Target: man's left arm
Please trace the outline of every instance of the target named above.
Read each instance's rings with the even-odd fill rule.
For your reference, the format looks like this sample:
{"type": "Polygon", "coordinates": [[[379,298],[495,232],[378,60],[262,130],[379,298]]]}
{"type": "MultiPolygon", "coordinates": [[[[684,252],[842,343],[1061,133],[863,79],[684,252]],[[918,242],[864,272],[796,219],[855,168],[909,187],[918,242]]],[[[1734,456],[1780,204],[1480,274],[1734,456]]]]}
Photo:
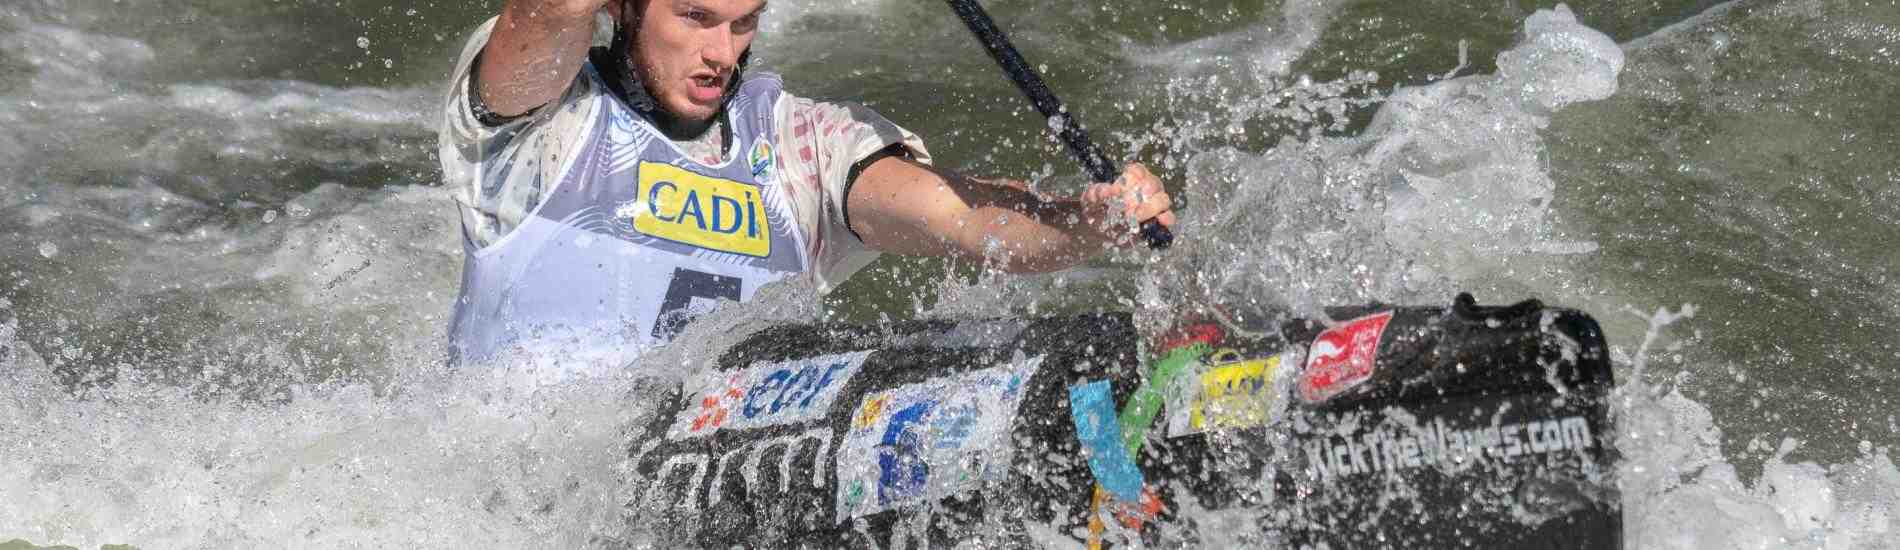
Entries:
{"type": "Polygon", "coordinates": [[[1154,219],[1171,228],[1175,221],[1170,198],[1158,179],[1142,164],[1128,164],[1118,182],[1090,185],[1078,199],[1055,199],[1031,192],[1022,182],[983,180],[943,170],[899,156],[884,156],[864,167],[850,187],[845,203],[851,229],[872,249],[903,254],[948,256],[991,261],[1007,272],[1049,272],[1077,265],[1113,246],[1129,246],[1138,241],[1132,229],[1141,220],[1154,219]]]}

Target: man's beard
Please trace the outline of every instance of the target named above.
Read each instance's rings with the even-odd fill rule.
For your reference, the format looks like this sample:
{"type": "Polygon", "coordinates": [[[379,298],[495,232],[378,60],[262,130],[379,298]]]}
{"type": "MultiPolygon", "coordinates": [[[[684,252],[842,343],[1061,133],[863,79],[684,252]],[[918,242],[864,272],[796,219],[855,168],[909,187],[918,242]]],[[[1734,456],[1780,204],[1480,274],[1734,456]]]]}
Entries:
{"type": "Polygon", "coordinates": [[[652,93],[632,55],[632,37],[625,29],[629,27],[629,23],[620,23],[615,26],[614,35],[609,50],[609,57],[617,63],[618,84],[621,88],[626,104],[650,118],[672,138],[696,139],[725,116],[727,105],[735,95],[750,59],[750,48],[743,52],[726,83],[718,109],[712,117],[703,121],[684,118],[667,110],[652,93]]]}

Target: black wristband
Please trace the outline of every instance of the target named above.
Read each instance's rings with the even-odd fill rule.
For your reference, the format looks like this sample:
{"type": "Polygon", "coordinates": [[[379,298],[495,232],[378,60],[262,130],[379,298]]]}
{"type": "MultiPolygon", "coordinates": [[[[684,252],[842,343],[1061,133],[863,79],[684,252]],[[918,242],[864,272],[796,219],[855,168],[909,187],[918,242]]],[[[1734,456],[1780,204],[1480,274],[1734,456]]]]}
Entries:
{"type": "Polygon", "coordinates": [[[487,128],[494,128],[502,126],[526,116],[534,110],[514,116],[506,116],[493,112],[482,99],[478,79],[480,65],[482,58],[482,52],[478,52],[471,63],[467,80],[468,84],[466,92],[467,100],[471,113],[476,120],[487,128]]]}

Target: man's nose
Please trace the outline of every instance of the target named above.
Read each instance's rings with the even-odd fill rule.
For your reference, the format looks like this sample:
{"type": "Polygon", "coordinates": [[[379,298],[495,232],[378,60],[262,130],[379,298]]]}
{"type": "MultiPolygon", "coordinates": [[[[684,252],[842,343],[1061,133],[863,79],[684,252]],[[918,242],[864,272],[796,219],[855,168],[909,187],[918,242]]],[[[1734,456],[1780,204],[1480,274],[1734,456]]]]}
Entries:
{"type": "Polygon", "coordinates": [[[739,54],[739,49],[736,44],[737,37],[732,31],[730,23],[708,30],[707,41],[703,47],[701,52],[703,59],[709,64],[720,69],[736,66],[739,54]]]}

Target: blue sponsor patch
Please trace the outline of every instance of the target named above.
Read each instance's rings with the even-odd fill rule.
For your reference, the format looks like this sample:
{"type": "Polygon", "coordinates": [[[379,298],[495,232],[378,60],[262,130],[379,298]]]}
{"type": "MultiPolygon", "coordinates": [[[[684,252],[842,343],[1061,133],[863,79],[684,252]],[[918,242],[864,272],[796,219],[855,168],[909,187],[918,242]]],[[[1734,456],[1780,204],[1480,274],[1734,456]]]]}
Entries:
{"type": "Polygon", "coordinates": [[[866,395],[855,410],[840,447],[836,467],[838,486],[836,514],[840,518],[858,517],[905,506],[922,504],[1003,480],[1008,471],[1012,449],[1008,439],[1024,396],[1025,385],[1040,366],[1041,356],[866,395]]]}

